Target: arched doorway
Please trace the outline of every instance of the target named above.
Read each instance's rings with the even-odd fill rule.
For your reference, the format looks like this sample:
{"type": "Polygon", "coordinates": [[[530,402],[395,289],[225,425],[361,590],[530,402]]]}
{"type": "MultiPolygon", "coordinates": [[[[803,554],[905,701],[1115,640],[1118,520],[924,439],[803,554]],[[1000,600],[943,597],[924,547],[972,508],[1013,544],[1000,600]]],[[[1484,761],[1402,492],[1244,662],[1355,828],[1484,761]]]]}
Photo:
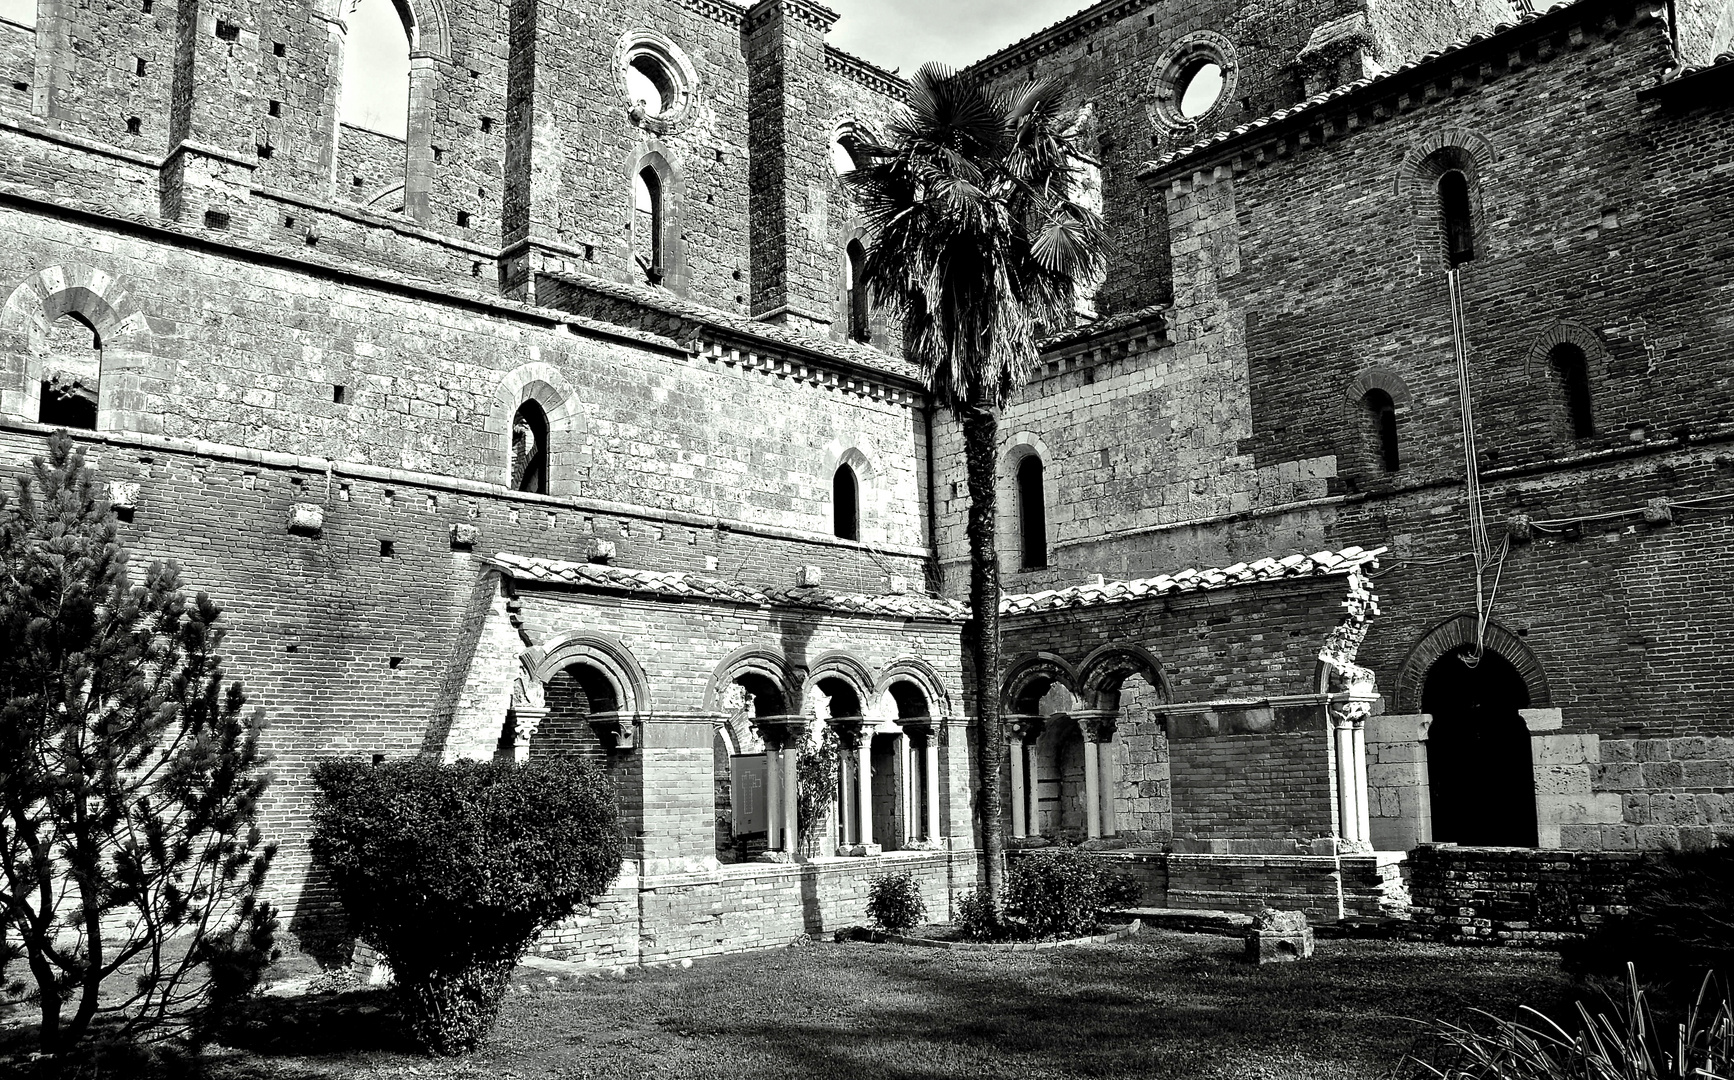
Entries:
{"type": "Polygon", "coordinates": [[[1505,656],[1487,650],[1474,668],[1464,662],[1471,649],[1464,647],[1440,656],[1428,670],[1422,694],[1422,711],[1433,717],[1428,744],[1428,770],[1434,841],[1467,845],[1536,846],[1537,832],[1532,747],[1529,731],[1519,711],[1530,706],[1529,690],[1521,674],[1505,656]]]}

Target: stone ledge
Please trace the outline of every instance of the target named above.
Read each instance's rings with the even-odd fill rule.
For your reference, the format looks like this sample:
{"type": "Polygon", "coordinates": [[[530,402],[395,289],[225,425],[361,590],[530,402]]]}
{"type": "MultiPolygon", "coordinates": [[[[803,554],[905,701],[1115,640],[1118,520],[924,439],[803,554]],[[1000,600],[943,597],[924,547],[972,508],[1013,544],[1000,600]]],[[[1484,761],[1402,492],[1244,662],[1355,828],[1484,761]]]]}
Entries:
{"type": "Polygon", "coordinates": [[[939,940],[888,933],[874,934],[874,941],[919,947],[953,950],[988,951],[1037,951],[1070,946],[1112,943],[1135,935],[1142,930],[1142,920],[1134,919],[1130,924],[1116,931],[1082,937],[1049,941],[1023,942],[988,942],[939,940]]]}

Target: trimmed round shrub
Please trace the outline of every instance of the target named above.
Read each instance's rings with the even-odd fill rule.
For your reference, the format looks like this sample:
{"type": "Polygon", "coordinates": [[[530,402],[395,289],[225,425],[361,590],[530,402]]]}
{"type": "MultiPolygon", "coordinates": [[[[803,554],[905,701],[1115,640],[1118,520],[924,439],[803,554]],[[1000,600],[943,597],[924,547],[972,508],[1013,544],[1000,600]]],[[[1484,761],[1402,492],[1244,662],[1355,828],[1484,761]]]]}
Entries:
{"type": "Polygon", "coordinates": [[[955,926],[965,939],[983,941],[998,939],[1005,936],[1005,930],[999,915],[987,898],[976,889],[972,888],[959,899],[956,906],[955,926]]]}
{"type": "Polygon", "coordinates": [[[914,928],[926,922],[926,909],[919,887],[911,872],[888,874],[872,879],[866,912],[873,924],[888,932],[903,932],[914,928]]]}
{"type": "Polygon", "coordinates": [[[1034,938],[1075,937],[1095,932],[1105,911],[1135,905],[1140,891],[1134,878],[1112,871],[1102,860],[1070,850],[1024,855],[1010,861],[1005,888],[1004,916],[1034,938]]]}
{"type": "Polygon", "coordinates": [[[456,762],[412,758],[373,765],[357,759],[322,760],[313,770],[319,796],[314,815],[313,854],[326,867],[354,933],[384,956],[396,978],[398,1006],[411,1038],[434,1054],[458,1054],[474,1049],[495,1025],[511,972],[539,934],[610,886],[620,869],[623,845],[612,784],[583,763],[456,762]]]}
{"type": "Polygon", "coordinates": [[[1696,992],[1707,971],[1734,972],[1734,846],[1725,843],[1702,851],[1666,851],[1649,858],[1626,884],[1626,914],[1614,916],[1579,941],[1568,943],[1561,952],[1566,968],[1580,975],[1619,977],[1625,974],[1627,964],[1635,964],[1639,978],[1664,985],[1683,995],[1696,992]]]}

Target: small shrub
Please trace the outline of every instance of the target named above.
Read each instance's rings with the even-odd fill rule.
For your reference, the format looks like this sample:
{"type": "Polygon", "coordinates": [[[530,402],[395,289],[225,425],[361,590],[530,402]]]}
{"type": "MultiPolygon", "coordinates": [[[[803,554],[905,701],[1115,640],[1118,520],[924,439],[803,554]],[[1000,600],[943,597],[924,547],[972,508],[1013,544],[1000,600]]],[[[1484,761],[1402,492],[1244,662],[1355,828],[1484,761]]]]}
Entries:
{"type": "Polygon", "coordinates": [[[447,765],[417,757],[373,765],[354,759],[322,760],[313,771],[320,798],[315,811],[313,853],[326,864],[353,931],[386,959],[396,977],[398,1005],[412,1038],[433,1053],[454,1054],[472,1050],[495,1024],[511,971],[538,935],[610,885],[620,869],[622,843],[614,794],[605,777],[583,763],[460,762],[447,765]]]}
{"type": "Polygon", "coordinates": [[[1711,979],[1705,978],[1697,1000],[1679,1025],[1658,1026],[1633,970],[1628,965],[1625,1001],[1592,1011],[1580,1002],[1578,1030],[1575,1034],[1537,1010],[1526,1007],[1520,1020],[1495,1019],[1491,1030],[1480,1032],[1450,1023],[1436,1024],[1435,1035],[1444,1045],[1445,1067],[1420,1062],[1424,1075],[1445,1080],[1625,1080],[1706,1080],[1734,1075],[1734,1015],[1725,991],[1713,992],[1711,979]]]}
{"type": "Polygon", "coordinates": [[[1628,882],[1626,892],[1628,913],[1611,919],[1562,951],[1566,967],[1578,975],[1622,976],[1628,963],[1642,963],[1646,976],[1690,996],[1708,970],[1734,971],[1734,846],[1723,844],[1700,852],[1666,851],[1652,858],[1628,882]]]}
{"type": "Polygon", "coordinates": [[[987,898],[976,889],[971,888],[957,903],[955,922],[957,929],[966,939],[982,941],[993,940],[1005,936],[1005,930],[999,913],[987,898]]]}
{"type": "Polygon", "coordinates": [[[1038,938],[1070,937],[1095,932],[1104,911],[1135,904],[1139,890],[1136,882],[1128,876],[1114,872],[1100,860],[1074,850],[1028,855],[1014,860],[1009,867],[1005,891],[1004,917],[1021,925],[1029,935],[1038,938]]]}
{"type": "Polygon", "coordinates": [[[882,875],[871,882],[866,913],[873,924],[888,932],[905,932],[926,922],[926,909],[921,893],[912,873],[906,872],[882,875]]]}

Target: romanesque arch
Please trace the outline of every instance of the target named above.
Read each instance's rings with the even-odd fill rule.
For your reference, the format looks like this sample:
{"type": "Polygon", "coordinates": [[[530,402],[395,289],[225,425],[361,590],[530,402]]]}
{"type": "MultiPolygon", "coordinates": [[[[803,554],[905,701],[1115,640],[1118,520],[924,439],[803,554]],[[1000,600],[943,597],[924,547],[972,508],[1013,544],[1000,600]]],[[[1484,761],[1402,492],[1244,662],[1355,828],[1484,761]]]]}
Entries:
{"type": "Polygon", "coordinates": [[[1062,687],[1076,700],[1082,699],[1080,678],[1075,668],[1061,657],[1051,653],[1042,652],[1030,655],[1019,660],[1011,667],[1003,685],[1001,709],[1008,714],[1035,715],[1040,712],[1040,702],[1054,685],[1062,687]]]}
{"type": "Polygon", "coordinates": [[[641,715],[649,713],[652,707],[648,683],[641,667],[624,644],[605,636],[586,631],[555,636],[539,646],[540,656],[533,668],[533,676],[544,685],[555,675],[578,664],[596,670],[610,685],[620,714],[641,715]]]}
{"type": "Polygon", "coordinates": [[[1117,711],[1120,686],[1127,677],[1142,677],[1157,693],[1162,701],[1168,701],[1169,683],[1160,659],[1146,648],[1135,644],[1109,644],[1097,648],[1079,667],[1078,684],[1084,701],[1090,709],[1110,712],[1117,711]]]}
{"type": "Polygon", "coordinates": [[[15,286],[0,309],[0,387],[0,413],[33,422],[40,418],[42,386],[51,359],[50,326],[66,315],[74,318],[94,333],[98,349],[96,429],[163,432],[163,381],[156,373],[158,345],[149,319],[119,279],[95,267],[74,263],[48,267],[15,286]]]}
{"type": "Polygon", "coordinates": [[[1012,541],[1012,548],[1001,547],[1001,570],[1033,569],[1048,566],[1054,537],[1052,531],[1055,482],[1054,457],[1044,441],[1032,431],[1019,431],[1014,434],[1002,453],[998,473],[998,513],[997,534],[1012,541]]]}
{"type": "Polygon", "coordinates": [[[707,683],[703,698],[703,708],[707,713],[730,714],[737,710],[738,704],[731,701],[738,681],[745,680],[775,692],[774,698],[760,696],[755,700],[753,714],[757,716],[797,714],[801,699],[802,681],[793,667],[779,651],[761,646],[745,646],[736,650],[717,665],[707,683]]]}
{"type": "Polygon", "coordinates": [[[483,461],[486,476],[493,482],[511,485],[515,422],[525,402],[535,402],[546,421],[546,494],[571,495],[579,493],[578,470],[583,423],[580,399],[560,370],[553,365],[539,361],[522,365],[504,376],[497,387],[494,404],[484,428],[489,438],[483,461]]]}
{"type": "Polygon", "coordinates": [[[951,699],[937,671],[925,661],[912,657],[904,657],[895,660],[885,667],[873,691],[875,699],[888,692],[895,693],[893,686],[900,683],[915,688],[925,700],[929,716],[937,720],[952,715],[951,699]]]}
{"type": "Polygon", "coordinates": [[[1468,226],[1473,235],[1474,257],[1483,257],[1488,251],[1491,200],[1487,196],[1488,174],[1498,159],[1497,149],[1487,137],[1466,127],[1448,127],[1420,138],[1411,144],[1397,170],[1393,189],[1398,198],[1406,201],[1411,211],[1412,233],[1422,265],[1443,263],[1440,220],[1440,185],[1449,173],[1460,173],[1465,183],[1468,206],[1468,226]]]}
{"type": "Polygon", "coordinates": [[[801,700],[812,703],[816,710],[822,696],[830,699],[829,717],[863,716],[871,703],[875,682],[871,672],[859,659],[846,652],[829,651],[812,660],[803,688],[801,700]]]}
{"type": "MultiPolygon", "coordinates": [[[[1413,714],[1421,712],[1422,691],[1428,674],[1440,658],[1476,643],[1477,616],[1464,612],[1437,624],[1415,643],[1400,666],[1395,689],[1395,714],[1413,714]]],[[[1545,673],[1539,660],[1523,639],[1496,621],[1489,621],[1483,639],[1486,648],[1501,655],[1511,663],[1528,690],[1529,708],[1551,707],[1551,698],[1545,673]]]]}

